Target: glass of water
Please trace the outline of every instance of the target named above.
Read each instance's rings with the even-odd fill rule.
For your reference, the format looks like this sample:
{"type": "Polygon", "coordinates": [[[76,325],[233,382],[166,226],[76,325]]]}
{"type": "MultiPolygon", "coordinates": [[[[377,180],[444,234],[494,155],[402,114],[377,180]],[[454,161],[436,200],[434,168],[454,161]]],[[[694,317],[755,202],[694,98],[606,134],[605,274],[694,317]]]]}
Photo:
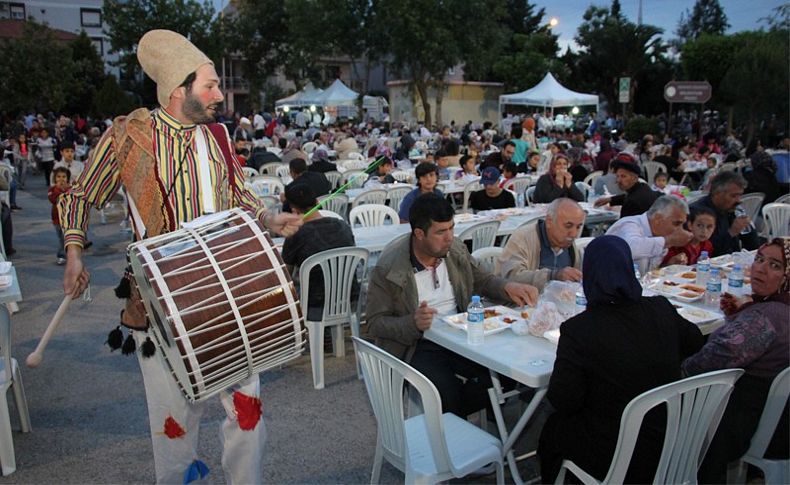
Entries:
{"type": "MultiPolygon", "coordinates": [[[[736,207],[735,212],[736,218],[747,217],[749,216],[747,214],[743,207],[739,205],[739,206],[736,207]]],[[[749,234],[752,230],[753,228],[753,224],[751,221],[748,226],[742,230],[740,234],[743,235],[749,234]]]]}

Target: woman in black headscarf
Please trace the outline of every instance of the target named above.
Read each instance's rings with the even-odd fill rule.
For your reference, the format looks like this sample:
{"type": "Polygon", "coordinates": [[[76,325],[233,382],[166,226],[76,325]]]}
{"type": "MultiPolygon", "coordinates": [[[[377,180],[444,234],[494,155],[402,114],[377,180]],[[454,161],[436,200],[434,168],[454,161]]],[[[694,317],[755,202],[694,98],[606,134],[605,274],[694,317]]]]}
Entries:
{"type": "Polygon", "coordinates": [[[744,175],[748,182],[748,185],[745,191],[747,193],[760,192],[765,194],[763,205],[774,201],[785,192],[776,177],[777,167],[776,161],[769,154],[764,151],[755,151],[750,158],[752,170],[744,175]]]}
{"type": "MultiPolygon", "coordinates": [[[[671,303],[665,297],[643,297],[641,287],[635,276],[630,250],[625,241],[615,236],[601,236],[592,241],[586,249],[583,264],[583,286],[588,303],[587,310],[563,323],[553,372],[546,397],[557,411],[549,417],[542,431],[538,448],[543,483],[554,483],[563,459],[570,459],[597,479],[602,480],[607,472],[615,450],[622,412],[631,399],[644,392],[681,378],[680,364],[684,358],[696,352],[703,344],[703,338],[698,328],[678,315],[671,303]]],[[[663,443],[664,427],[660,413],[649,413],[643,425],[625,482],[650,483],[653,479],[663,443]]]]}

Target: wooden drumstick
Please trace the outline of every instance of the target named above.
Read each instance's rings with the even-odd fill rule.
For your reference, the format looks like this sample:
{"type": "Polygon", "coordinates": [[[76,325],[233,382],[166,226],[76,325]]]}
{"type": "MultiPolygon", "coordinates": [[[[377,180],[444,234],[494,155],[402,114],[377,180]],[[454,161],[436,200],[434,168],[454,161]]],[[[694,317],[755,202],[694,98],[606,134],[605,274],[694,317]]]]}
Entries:
{"type": "Polygon", "coordinates": [[[55,331],[72,300],[71,296],[67,295],[63,300],[52,319],[44,333],[36,348],[26,359],[26,365],[31,368],[36,367],[43,361],[43,353],[48,343],[55,331]]]}

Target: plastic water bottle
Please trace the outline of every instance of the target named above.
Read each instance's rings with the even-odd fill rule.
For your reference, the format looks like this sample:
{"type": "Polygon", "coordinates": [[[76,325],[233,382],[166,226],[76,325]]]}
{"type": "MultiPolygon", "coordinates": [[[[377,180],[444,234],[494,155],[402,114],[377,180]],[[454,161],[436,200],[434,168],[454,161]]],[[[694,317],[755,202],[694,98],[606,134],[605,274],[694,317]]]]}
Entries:
{"type": "Polygon", "coordinates": [[[697,285],[704,286],[706,285],[710,274],[710,261],[709,256],[707,251],[702,251],[698,260],[696,268],[697,270],[697,274],[696,281],[697,285]]]}
{"type": "Polygon", "coordinates": [[[519,193],[517,197],[517,207],[520,208],[524,208],[525,206],[525,202],[524,195],[523,193],[519,193]]]}
{"type": "Polygon", "coordinates": [[[742,296],[743,292],[744,277],[743,270],[742,266],[739,264],[735,264],[729,276],[728,281],[728,292],[737,297],[742,296]]]}
{"type": "Polygon", "coordinates": [[[710,275],[708,278],[706,286],[705,301],[706,305],[713,307],[718,307],[720,299],[722,286],[718,268],[714,268],[710,270],[710,275]]]}
{"type": "Polygon", "coordinates": [[[269,185],[267,184],[263,184],[262,187],[261,191],[264,196],[265,196],[269,195],[270,191],[269,185]]]}
{"type": "Polygon", "coordinates": [[[586,297],[584,293],[583,288],[580,288],[575,295],[576,307],[577,313],[583,312],[586,309],[587,303],[586,297]]]}
{"type": "Polygon", "coordinates": [[[640,285],[642,284],[642,280],[641,275],[638,264],[634,262],[633,266],[636,279],[639,281],[640,285]]]}
{"type": "Polygon", "coordinates": [[[484,339],[484,308],[478,295],[473,295],[471,302],[467,309],[467,343],[470,345],[479,345],[483,343],[484,339]]]}

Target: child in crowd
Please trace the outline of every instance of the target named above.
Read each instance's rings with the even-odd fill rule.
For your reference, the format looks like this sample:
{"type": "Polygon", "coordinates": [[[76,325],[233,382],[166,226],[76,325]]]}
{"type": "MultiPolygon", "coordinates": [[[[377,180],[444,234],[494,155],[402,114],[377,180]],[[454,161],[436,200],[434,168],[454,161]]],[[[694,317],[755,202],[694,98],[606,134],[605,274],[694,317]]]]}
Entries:
{"type": "Polygon", "coordinates": [[[654,176],[653,185],[651,188],[655,191],[664,193],[668,193],[666,192],[668,185],[668,174],[662,171],[658,171],[654,176]]]}
{"type": "MultiPolygon", "coordinates": [[[[76,160],[75,159],[75,148],[73,142],[62,142],[59,148],[62,158],[60,161],[56,162],[53,168],[62,167],[68,169],[70,176],[69,180],[73,181],[78,179],[84,169],[84,163],[76,160]]],[[[50,180],[50,185],[54,185],[54,170],[50,180]]]]}
{"type": "Polygon", "coordinates": [[[59,242],[57,253],[57,264],[62,265],[66,263],[66,258],[64,246],[64,235],[59,221],[58,200],[60,195],[67,192],[70,188],[70,184],[71,172],[66,168],[61,166],[55,168],[52,173],[54,182],[48,189],[48,197],[52,205],[51,216],[59,242]]]}
{"type": "Polygon", "coordinates": [[[518,168],[522,169],[523,167],[525,173],[533,173],[537,172],[539,166],[542,158],[540,151],[531,151],[528,157],[527,164],[523,165],[518,168]]]}
{"type": "Polygon", "coordinates": [[[456,173],[454,178],[458,183],[463,184],[470,181],[476,180],[479,176],[476,166],[477,157],[466,155],[460,158],[460,164],[461,168],[456,173]]]}
{"type": "Polygon", "coordinates": [[[516,177],[518,169],[518,167],[515,163],[511,161],[504,164],[503,169],[501,182],[499,184],[500,188],[504,188],[506,183],[510,180],[516,177]]]}
{"type": "Polygon", "coordinates": [[[713,209],[705,206],[693,206],[690,211],[687,225],[687,229],[691,231],[693,235],[692,240],[686,246],[680,247],[671,247],[668,251],[661,265],[664,266],[675,264],[688,265],[692,265],[696,264],[702,251],[707,251],[710,256],[713,251],[713,246],[709,239],[715,230],[716,224],[716,215],[713,209]]]}

